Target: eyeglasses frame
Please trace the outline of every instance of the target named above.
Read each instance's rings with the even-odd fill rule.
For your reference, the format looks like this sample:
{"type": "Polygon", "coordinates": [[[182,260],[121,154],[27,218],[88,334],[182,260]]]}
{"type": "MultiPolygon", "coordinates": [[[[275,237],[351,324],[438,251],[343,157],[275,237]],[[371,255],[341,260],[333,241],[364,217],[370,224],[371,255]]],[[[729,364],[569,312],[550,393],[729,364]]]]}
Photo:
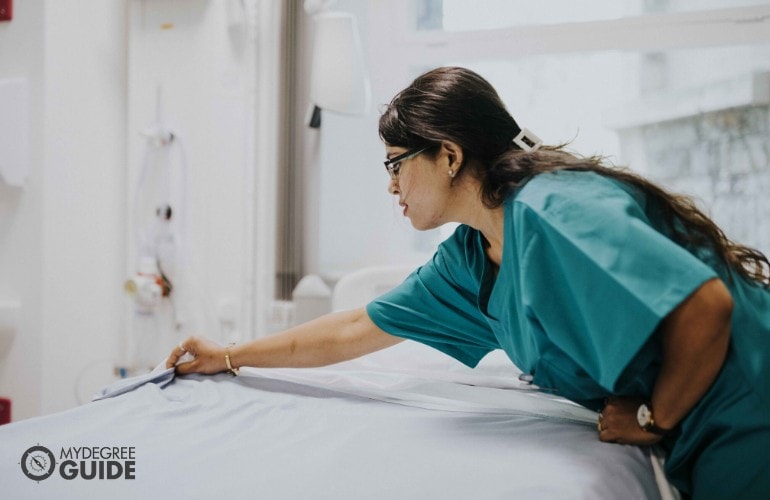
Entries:
{"type": "Polygon", "coordinates": [[[428,150],[432,146],[427,146],[425,147],[419,148],[406,151],[406,152],[384,161],[385,168],[392,180],[396,180],[398,177],[402,162],[411,159],[428,150]]]}

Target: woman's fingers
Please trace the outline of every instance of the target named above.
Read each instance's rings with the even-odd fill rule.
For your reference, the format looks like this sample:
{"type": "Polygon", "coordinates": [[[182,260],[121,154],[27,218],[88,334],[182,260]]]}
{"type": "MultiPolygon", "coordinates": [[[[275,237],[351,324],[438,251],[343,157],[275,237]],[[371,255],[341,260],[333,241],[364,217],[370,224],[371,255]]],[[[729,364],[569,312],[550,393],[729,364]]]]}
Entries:
{"type": "MultiPolygon", "coordinates": [[[[197,350],[197,338],[193,337],[188,337],[173,348],[166,362],[166,368],[174,368],[185,355],[189,355],[195,358],[197,350]]],[[[187,364],[186,362],[181,364],[187,364]]]]}
{"type": "Polygon", "coordinates": [[[166,368],[176,367],[176,372],[183,375],[192,373],[215,374],[226,370],[225,355],[223,347],[213,341],[199,337],[190,337],[176,346],[170,354],[166,362],[166,368]]]}
{"type": "Polygon", "coordinates": [[[199,362],[197,358],[190,361],[181,363],[176,366],[176,373],[180,375],[184,375],[192,373],[196,373],[200,371],[199,368],[199,362]]]}
{"type": "Polygon", "coordinates": [[[604,442],[611,442],[623,444],[649,445],[660,441],[660,436],[647,432],[640,428],[636,418],[636,412],[639,406],[644,400],[640,398],[628,397],[612,397],[607,400],[605,406],[599,415],[597,426],[599,433],[599,439],[604,442]]]}

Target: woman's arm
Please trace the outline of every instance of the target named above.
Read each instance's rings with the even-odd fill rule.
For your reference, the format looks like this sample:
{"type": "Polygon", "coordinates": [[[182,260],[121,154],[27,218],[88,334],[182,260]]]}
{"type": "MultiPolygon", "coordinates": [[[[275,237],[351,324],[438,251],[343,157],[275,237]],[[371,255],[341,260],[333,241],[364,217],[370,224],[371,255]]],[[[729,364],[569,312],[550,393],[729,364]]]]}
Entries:
{"type": "MultiPolygon", "coordinates": [[[[670,313],[660,324],[662,343],[662,365],[653,390],[651,405],[656,426],[665,429],[673,429],[701,399],[715,380],[723,364],[728,349],[733,302],[729,292],[721,280],[714,279],[707,282],[670,313]]],[[[616,397],[609,400],[601,415],[600,440],[636,444],[650,444],[661,440],[659,435],[640,429],[636,419],[636,413],[640,404],[646,402],[637,398],[626,398],[616,397]]]]}
{"type": "MultiPolygon", "coordinates": [[[[328,314],[280,333],[229,348],[232,367],[317,367],[349,360],[399,343],[402,339],[386,333],[372,322],[364,308],[328,314]]],[[[226,371],[225,348],[211,341],[198,337],[191,337],[180,343],[185,352],[178,346],[172,352],[166,362],[167,368],[173,367],[186,351],[196,357],[193,361],[179,364],[176,369],[179,374],[196,373],[211,374],[226,371]]]]}

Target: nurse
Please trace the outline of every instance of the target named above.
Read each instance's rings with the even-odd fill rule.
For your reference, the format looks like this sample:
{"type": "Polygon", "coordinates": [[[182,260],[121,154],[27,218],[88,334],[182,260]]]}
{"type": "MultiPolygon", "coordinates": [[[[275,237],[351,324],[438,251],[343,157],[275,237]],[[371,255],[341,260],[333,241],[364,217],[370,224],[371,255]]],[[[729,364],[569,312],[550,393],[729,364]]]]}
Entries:
{"type": "Polygon", "coordinates": [[[166,365],[172,368],[187,351],[195,358],[176,367],[179,374],[237,372],[238,366],[302,367],[332,364],[391,346],[405,338],[425,343],[473,367],[492,349],[501,349],[541,387],[598,411],[598,438],[606,442],[645,445],[659,443],[669,452],[665,470],[671,482],[685,494],[697,498],[764,498],[770,488],[770,263],[762,253],[733,242],[687,198],[671,194],[629,171],[605,165],[600,158],[577,156],[560,147],[543,146],[537,137],[518,126],[488,82],[468,69],[449,67],[426,72],[393,98],[380,118],[380,135],[385,145],[389,189],[416,230],[428,230],[452,221],[462,224],[428,261],[395,289],[358,310],[331,314],[279,334],[241,345],[225,348],[199,337],[188,338],[172,351],[166,365]]]}

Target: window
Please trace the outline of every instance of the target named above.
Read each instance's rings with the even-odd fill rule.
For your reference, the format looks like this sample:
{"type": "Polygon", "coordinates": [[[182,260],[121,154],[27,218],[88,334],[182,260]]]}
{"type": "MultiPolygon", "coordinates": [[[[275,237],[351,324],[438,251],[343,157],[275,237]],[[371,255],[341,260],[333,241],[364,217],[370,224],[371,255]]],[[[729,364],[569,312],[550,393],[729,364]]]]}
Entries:
{"type": "Polygon", "coordinates": [[[478,0],[471,2],[467,0],[416,0],[417,30],[470,31],[509,28],[523,26],[584,22],[627,18],[648,14],[658,14],[707,11],[719,9],[747,7],[767,4],[766,0],[637,0],[619,2],[615,0],[591,0],[576,2],[572,0],[550,0],[538,2],[527,0],[478,0]]]}
{"type": "MultiPolygon", "coordinates": [[[[770,214],[770,205],[764,197],[770,186],[770,0],[652,0],[629,2],[595,0],[576,9],[570,0],[527,2],[516,0],[370,0],[364,9],[351,0],[343,5],[359,11],[368,50],[375,105],[385,103],[421,71],[441,65],[463,65],[481,73],[496,87],[517,121],[551,144],[566,142],[579,153],[608,155],[615,163],[627,164],[673,189],[695,196],[732,238],[770,253],[770,234],[756,230],[770,214]]],[[[403,236],[404,226],[394,231],[392,223],[349,229],[356,237],[376,241],[377,253],[358,247],[355,258],[379,264],[381,255],[419,255],[424,259],[447,234],[439,231],[403,236]]],[[[371,148],[351,156],[378,159],[383,156],[382,146],[373,140],[371,148]]],[[[350,134],[336,133],[338,143],[328,146],[329,152],[350,147],[350,134]]],[[[367,134],[376,135],[376,108],[371,116],[350,128],[366,123],[367,134]]],[[[366,174],[379,189],[384,190],[383,173],[373,169],[366,174]]],[[[335,169],[341,173],[358,167],[352,163],[346,166],[335,158],[335,169]]],[[[387,209],[382,220],[395,217],[396,211],[387,209]]],[[[370,183],[357,176],[358,186],[370,183]]]]}

